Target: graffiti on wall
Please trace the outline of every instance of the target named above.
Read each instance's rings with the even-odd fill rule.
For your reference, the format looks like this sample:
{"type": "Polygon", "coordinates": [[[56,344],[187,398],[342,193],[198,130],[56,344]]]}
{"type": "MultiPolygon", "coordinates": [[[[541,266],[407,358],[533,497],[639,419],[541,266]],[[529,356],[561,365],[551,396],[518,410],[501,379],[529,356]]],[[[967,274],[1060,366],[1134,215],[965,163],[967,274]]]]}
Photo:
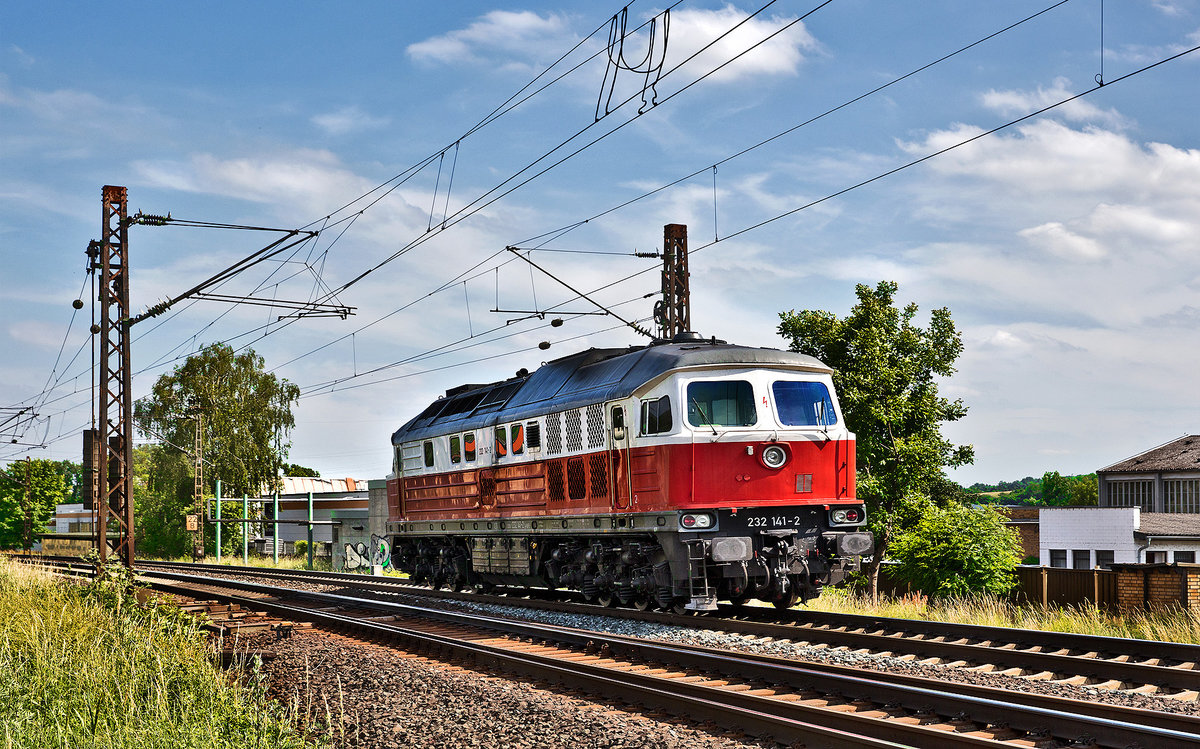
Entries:
{"type": "Polygon", "coordinates": [[[372,535],[370,545],[365,542],[349,543],[345,544],[345,560],[343,566],[345,571],[369,570],[376,565],[386,570],[390,568],[390,545],[386,538],[376,535],[372,535]]]}

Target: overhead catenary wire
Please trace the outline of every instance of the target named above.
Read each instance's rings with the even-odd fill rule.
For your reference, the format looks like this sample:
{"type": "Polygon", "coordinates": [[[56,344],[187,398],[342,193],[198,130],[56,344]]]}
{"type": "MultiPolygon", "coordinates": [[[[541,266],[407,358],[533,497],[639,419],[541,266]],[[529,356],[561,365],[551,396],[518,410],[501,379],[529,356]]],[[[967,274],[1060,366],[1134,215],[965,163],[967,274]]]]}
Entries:
{"type": "MultiPolygon", "coordinates": [[[[865,180],[835,193],[833,193],[817,201],[812,202],[772,217],[765,221],[744,227],[725,237],[724,239],[729,239],[740,235],[765,225],[773,221],[776,221],[782,218],[793,214],[798,211],[803,210],[825,200],[835,197],[849,191],[865,185],[901,170],[907,168],[930,158],[932,158],[943,153],[947,150],[963,145],[968,141],[963,142],[933,154],[930,154],[922,158],[901,166],[895,169],[876,176],[868,180],[865,180]]],[[[1081,96],[1083,96],[1095,90],[1094,88],[1093,90],[1086,91],[1068,99],[1049,106],[1037,112],[1030,113],[1030,114],[994,129],[981,134],[970,140],[973,140],[996,131],[1012,125],[1051,109],[1081,96]]],[[[1124,79],[1145,71],[1176,58],[1195,51],[1196,48],[1191,48],[1178,54],[1142,68],[1127,75],[1110,82],[1105,82],[1105,85],[1111,85],[1111,83],[1115,83],[1124,79]]],[[[718,243],[714,241],[713,243],[696,248],[692,251],[699,251],[718,243]]],[[[1053,8],[1064,3],[1058,3],[1050,7],[1053,8]]],[[[891,85],[899,80],[902,80],[902,78],[885,85],[891,85]]],[[[1039,12],[1042,13],[1047,12],[1050,8],[1049,8],[1039,12]]],[[[920,70],[919,68],[918,70],[905,76],[914,74],[920,70]]],[[[946,59],[953,55],[949,55],[941,59],[946,59]]],[[[774,137],[780,137],[784,134],[782,133],[774,137]]],[[[848,102],[847,104],[841,106],[845,106],[852,102],[848,102]]],[[[930,64],[934,64],[939,61],[936,61],[930,64]]],[[[969,45],[966,49],[974,45],[969,45]]],[[[973,43],[978,45],[979,42],[973,43]]],[[[721,164],[725,162],[717,162],[721,164]]],[[[837,110],[830,110],[830,112],[837,110]]],[[[609,210],[615,210],[616,206],[615,208],[609,210]]],[[[995,33],[1001,33],[1000,31],[995,33]]],[[[597,215],[603,215],[602,213],[597,215]]],[[[642,272],[648,272],[647,270],[642,272]]]]}

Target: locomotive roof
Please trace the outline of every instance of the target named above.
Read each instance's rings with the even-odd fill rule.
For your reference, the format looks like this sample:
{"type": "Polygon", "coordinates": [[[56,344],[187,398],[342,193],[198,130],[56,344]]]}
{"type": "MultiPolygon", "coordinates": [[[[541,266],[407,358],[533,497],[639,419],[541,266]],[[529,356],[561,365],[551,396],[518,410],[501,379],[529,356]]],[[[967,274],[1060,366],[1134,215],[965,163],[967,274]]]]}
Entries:
{"type": "Polygon", "coordinates": [[[480,385],[464,385],[453,388],[394,433],[391,440],[394,445],[415,440],[553,413],[630,396],[639,387],[665,373],[675,370],[716,365],[737,366],[782,366],[826,373],[833,371],[814,357],[775,349],[738,346],[710,340],[700,340],[618,349],[590,349],[545,363],[534,372],[498,382],[480,385]]]}

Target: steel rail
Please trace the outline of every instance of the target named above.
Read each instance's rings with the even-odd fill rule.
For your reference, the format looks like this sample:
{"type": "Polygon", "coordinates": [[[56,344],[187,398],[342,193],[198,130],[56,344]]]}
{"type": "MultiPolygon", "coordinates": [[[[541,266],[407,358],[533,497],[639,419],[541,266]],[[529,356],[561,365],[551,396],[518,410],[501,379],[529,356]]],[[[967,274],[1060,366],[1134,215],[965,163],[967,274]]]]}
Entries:
{"type": "MultiPolygon", "coordinates": [[[[546,610],[614,616],[654,623],[868,650],[876,652],[902,653],[1009,668],[1018,668],[1031,673],[1049,673],[1179,690],[1183,692],[1200,691],[1200,669],[1159,665],[1162,660],[1200,665],[1200,645],[1029,630],[806,611],[781,612],[771,609],[739,609],[746,618],[700,617],[590,606],[567,602],[522,600],[519,605],[546,610]],[[795,623],[779,624],[780,614],[791,614],[795,623]],[[1134,654],[1143,660],[1117,660],[1134,654]]],[[[411,593],[476,602],[483,600],[481,595],[435,591],[399,581],[385,582],[352,573],[305,573],[221,565],[204,565],[204,569],[250,574],[309,582],[327,580],[347,583],[362,589],[394,593],[411,593]]],[[[154,566],[196,567],[166,563],[150,563],[154,566]]],[[[493,601],[503,606],[506,600],[498,597],[493,601]]]]}
{"type": "MultiPolygon", "coordinates": [[[[1193,748],[1200,743],[1200,729],[1188,731],[1074,713],[1093,705],[1075,700],[1058,702],[1065,709],[1054,709],[1019,702],[1026,693],[992,690],[1003,698],[988,698],[900,684],[887,680],[887,674],[859,675],[836,674],[768,657],[670,644],[555,626],[515,621],[334,594],[289,590],[288,594],[330,605],[382,610],[466,627],[483,628],[534,641],[551,641],[581,648],[605,647],[608,652],[635,661],[654,662],[770,684],[785,684],[796,690],[812,690],[923,713],[932,712],[949,720],[965,715],[973,722],[991,726],[1001,724],[1035,735],[1050,735],[1068,742],[1091,736],[1106,747],[1152,746],[1164,749],[1193,748]]],[[[273,597],[281,593],[279,588],[248,582],[172,573],[155,573],[156,577],[214,587],[229,587],[273,597]]],[[[897,741],[912,740],[911,726],[872,717],[875,726],[870,735],[897,741]]],[[[247,598],[236,601],[246,607],[280,611],[289,616],[310,616],[306,609],[247,598]]],[[[819,709],[772,699],[767,704],[778,713],[782,704],[811,711],[819,709]]],[[[948,746],[952,736],[981,741],[976,737],[938,732],[939,746],[948,746]]],[[[825,710],[811,718],[830,726],[830,715],[854,715],[825,710]]],[[[1139,710],[1140,717],[1150,721],[1163,714],[1139,710]]],[[[354,620],[336,615],[331,621],[345,622],[354,620]]],[[[994,745],[989,739],[988,744],[966,743],[970,746],[994,745]]],[[[313,612],[321,617],[330,616],[327,612],[313,612]]]]}

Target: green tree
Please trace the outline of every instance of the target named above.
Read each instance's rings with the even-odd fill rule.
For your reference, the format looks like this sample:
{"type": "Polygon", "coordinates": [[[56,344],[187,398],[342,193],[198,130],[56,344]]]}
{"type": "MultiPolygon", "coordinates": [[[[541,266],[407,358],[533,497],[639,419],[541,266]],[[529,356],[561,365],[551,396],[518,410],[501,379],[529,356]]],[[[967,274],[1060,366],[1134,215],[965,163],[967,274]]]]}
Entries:
{"type": "Polygon", "coordinates": [[[897,563],[896,576],[931,596],[942,597],[981,594],[1001,595],[1008,592],[1015,583],[1014,570],[1021,561],[1022,549],[1018,534],[1004,524],[1005,517],[991,506],[977,509],[956,504],[928,509],[913,527],[899,532],[890,544],[890,555],[897,563]]]}
{"type": "Polygon", "coordinates": [[[893,303],[899,285],[883,280],[874,289],[862,284],[856,286],[858,302],[844,320],[831,312],[816,310],[782,312],[778,333],[790,341],[791,350],[812,355],[834,369],[834,381],[848,428],[856,434],[857,494],[866,504],[877,547],[869,569],[873,592],[877,592],[879,566],[898,528],[914,525],[934,505],[929,496],[943,481],[943,469],[973,463],[973,447],[954,445],[940,434],[940,424],[960,420],[968,410],[962,401],[940,397],[935,377],[949,377],[964,346],[947,308],[933,310],[928,328],[915,326],[916,304],[899,309],[893,303]]]}
{"type": "Polygon", "coordinates": [[[282,475],[289,477],[308,477],[319,478],[321,474],[315,469],[309,468],[295,464],[290,463],[282,465],[282,475]]]}
{"type": "Polygon", "coordinates": [[[143,433],[163,440],[167,450],[181,453],[193,445],[197,418],[203,425],[203,448],[206,465],[211,466],[204,475],[210,489],[218,479],[222,481],[224,496],[256,495],[276,485],[279,468],[286,458],[290,443],[287,438],[295,422],[290,408],[299,398],[299,388],[285,379],[281,380],[264,370],[264,360],[251,349],[237,355],[227,344],[216,343],[191,356],[171,373],[159,376],[150,395],[135,403],[135,421],[143,433]]]}
{"type": "Polygon", "coordinates": [[[1057,471],[1044,473],[1042,480],[1042,503],[1047,506],[1065,506],[1070,503],[1072,481],[1068,478],[1063,476],[1057,471]]]}
{"type": "Polygon", "coordinates": [[[1098,504],[1098,489],[1097,474],[1090,474],[1071,477],[1070,498],[1069,504],[1076,506],[1094,506],[1098,504]]]}
{"type": "Polygon", "coordinates": [[[13,462],[0,472],[0,522],[0,548],[15,549],[24,548],[41,537],[54,514],[56,504],[70,502],[71,498],[59,462],[41,459],[13,462]]]}

